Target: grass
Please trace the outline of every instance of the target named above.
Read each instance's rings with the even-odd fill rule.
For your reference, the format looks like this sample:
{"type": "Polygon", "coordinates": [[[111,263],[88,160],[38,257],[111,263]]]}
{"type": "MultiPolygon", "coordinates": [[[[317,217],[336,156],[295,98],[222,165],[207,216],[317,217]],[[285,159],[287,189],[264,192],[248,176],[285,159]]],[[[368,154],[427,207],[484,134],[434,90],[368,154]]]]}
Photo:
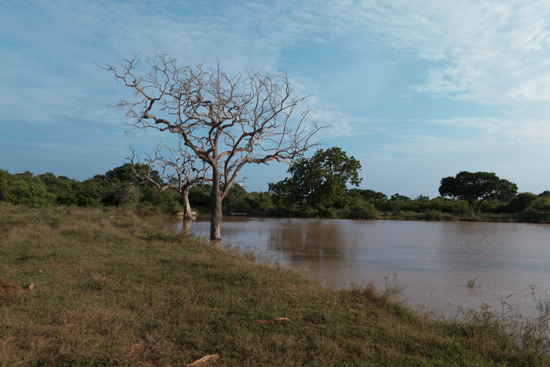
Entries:
{"type": "Polygon", "coordinates": [[[480,276],[476,276],[476,277],[472,279],[467,282],[467,287],[472,288],[474,288],[476,282],[479,277],[480,276]]]}
{"type": "Polygon", "coordinates": [[[0,366],[183,366],[208,355],[219,355],[219,360],[212,362],[211,366],[546,366],[550,364],[543,339],[534,337],[523,343],[506,331],[490,313],[466,314],[462,320],[436,320],[417,315],[395,300],[392,293],[399,288],[392,281],[381,294],[371,286],[333,292],[299,274],[230,247],[220,248],[192,235],[178,234],[164,229],[164,218],[159,216],[141,217],[129,210],[64,208],[50,209],[31,209],[0,204],[0,277],[10,297],[0,297],[0,366]],[[27,288],[32,282],[35,290],[27,288]]]}

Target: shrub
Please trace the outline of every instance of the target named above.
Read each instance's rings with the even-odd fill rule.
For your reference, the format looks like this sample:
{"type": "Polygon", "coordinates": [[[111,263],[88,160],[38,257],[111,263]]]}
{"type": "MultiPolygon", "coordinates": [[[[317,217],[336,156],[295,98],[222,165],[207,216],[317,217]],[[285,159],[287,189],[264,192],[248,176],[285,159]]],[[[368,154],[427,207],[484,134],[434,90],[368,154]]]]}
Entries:
{"type": "Polygon", "coordinates": [[[508,213],[519,213],[525,210],[532,202],[538,198],[538,196],[534,194],[526,192],[527,193],[521,193],[514,197],[506,207],[505,205],[505,211],[508,213]]]}
{"type": "Polygon", "coordinates": [[[362,201],[357,201],[350,209],[349,218],[354,219],[376,219],[378,216],[378,212],[374,206],[370,203],[362,201]]]}
{"type": "Polygon", "coordinates": [[[528,207],[523,211],[522,215],[524,219],[528,222],[535,223],[550,223],[550,198],[546,197],[542,197],[536,199],[530,203],[528,207]]]}

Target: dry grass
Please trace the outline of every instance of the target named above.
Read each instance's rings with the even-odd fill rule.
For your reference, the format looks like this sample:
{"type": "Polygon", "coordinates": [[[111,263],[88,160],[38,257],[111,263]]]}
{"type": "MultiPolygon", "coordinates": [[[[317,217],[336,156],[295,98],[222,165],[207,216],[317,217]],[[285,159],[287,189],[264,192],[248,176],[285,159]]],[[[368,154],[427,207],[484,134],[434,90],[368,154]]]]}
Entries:
{"type": "Polygon", "coordinates": [[[519,345],[494,324],[435,321],[420,317],[392,299],[391,291],[381,295],[371,286],[337,292],[328,290],[301,275],[268,263],[258,266],[253,256],[230,248],[221,249],[192,236],[166,232],[162,217],[140,218],[131,211],[69,208],[42,210],[20,208],[0,204],[0,276],[20,289],[7,302],[0,302],[0,366],[183,366],[208,355],[220,355],[214,366],[548,366],[550,361],[540,352],[540,345],[519,345]],[[21,290],[31,283],[35,285],[34,290],[21,290]],[[255,320],[272,320],[268,323],[260,323],[255,320]],[[292,321],[273,320],[282,317],[292,321]]]}

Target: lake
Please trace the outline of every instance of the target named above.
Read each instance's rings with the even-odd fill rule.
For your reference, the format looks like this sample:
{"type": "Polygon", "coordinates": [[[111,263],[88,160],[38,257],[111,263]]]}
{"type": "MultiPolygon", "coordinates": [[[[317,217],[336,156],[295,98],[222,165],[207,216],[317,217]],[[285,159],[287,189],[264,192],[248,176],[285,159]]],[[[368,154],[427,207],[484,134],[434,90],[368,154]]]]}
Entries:
{"type": "MultiPolygon", "coordinates": [[[[301,271],[330,288],[335,289],[357,286],[365,287],[371,281],[380,291],[396,277],[398,285],[406,288],[401,292],[411,307],[422,306],[443,313],[456,313],[457,306],[477,308],[484,302],[496,310],[502,310],[502,300],[523,311],[535,313],[535,304],[531,293],[534,286],[538,296],[544,298],[546,293],[550,293],[550,225],[511,223],[335,220],[325,219],[312,219],[224,217],[221,230],[222,241],[245,248],[250,247],[278,259],[284,266],[301,271]],[[476,278],[474,288],[467,286],[468,282],[476,278]]],[[[191,223],[191,230],[208,235],[210,222],[208,217],[200,217],[191,223]]],[[[181,222],[172,224],[182,228],[181,222]]]]}

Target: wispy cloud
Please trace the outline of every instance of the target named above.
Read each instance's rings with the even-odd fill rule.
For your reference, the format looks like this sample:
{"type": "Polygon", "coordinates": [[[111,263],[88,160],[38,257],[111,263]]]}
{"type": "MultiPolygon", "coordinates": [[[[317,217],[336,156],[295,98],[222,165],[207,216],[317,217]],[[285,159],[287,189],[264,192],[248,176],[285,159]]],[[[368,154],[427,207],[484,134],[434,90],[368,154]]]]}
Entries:
{"type": "Polygon", "coordinates": [[[413,87],[414,91],[487,104],[503,104],[527,101],[550,101],[550,3],[541,1],[530,2],[510,1],[495,2],[481,1],[408,1],[393,1],[391,7],[380,6],[380,2],[364,2],[362,15],[370,21],[370,29],[375,31],[378,37],[377,41],[419,57],[434,61],[438,64],[430,70],[424,83],[413,87]]]}

